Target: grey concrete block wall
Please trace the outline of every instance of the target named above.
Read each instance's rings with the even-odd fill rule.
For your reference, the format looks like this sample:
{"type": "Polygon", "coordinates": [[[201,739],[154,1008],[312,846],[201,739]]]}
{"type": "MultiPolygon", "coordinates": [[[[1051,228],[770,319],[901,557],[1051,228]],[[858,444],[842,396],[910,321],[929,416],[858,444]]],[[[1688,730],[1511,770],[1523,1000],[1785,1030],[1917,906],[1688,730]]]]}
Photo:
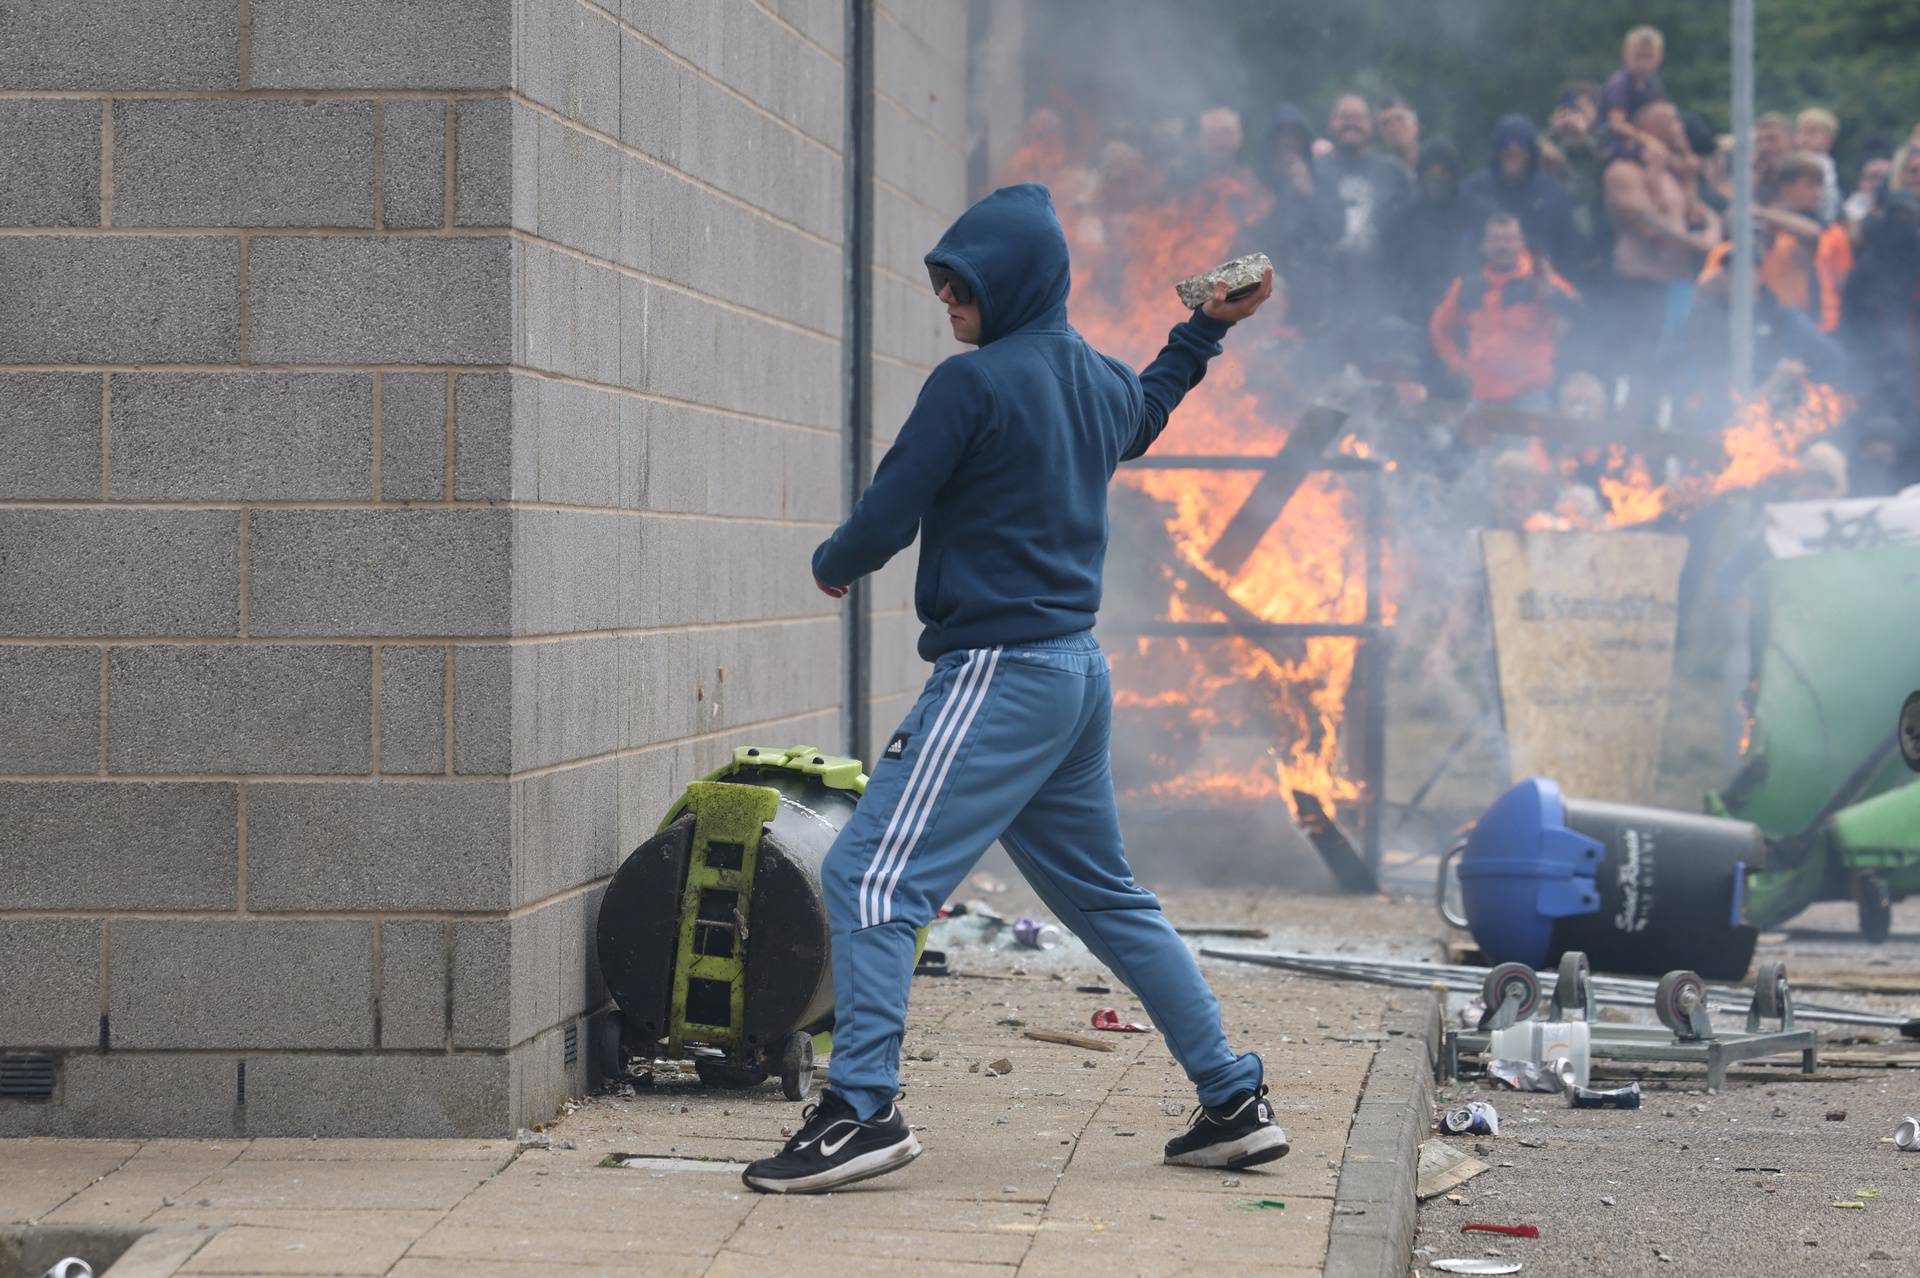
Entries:
{"type": "MultiPolygon", "coordinates": [[[[590,940],[603,883],[676,795],[743,741],[842,747],[841,608],[811,589],[807,556],[843,513],[843,0],[731,0],[667,6],[608,0],[75,0],[0,10],[0,226],[34,229],[0,245],[0,717],[16,728],[0,750],[0,932],[35,942],[0,950],[0,1050],[35,1047],[61,1058],[59,1105],[0,1105],[0,1134],[499,1134],[546,1115],[586,1078],[562,1042],[606,1006],[590,940]]],[[[957,7],[882,4],[881,54],[880,85],[876,198],[877,442],[889,438],[946,336],[916,263],[961,198],[957,7]]],[[[909,561],[892,570],[865,697],[888,715],[920,673],[900,611],[909,561]]]]}

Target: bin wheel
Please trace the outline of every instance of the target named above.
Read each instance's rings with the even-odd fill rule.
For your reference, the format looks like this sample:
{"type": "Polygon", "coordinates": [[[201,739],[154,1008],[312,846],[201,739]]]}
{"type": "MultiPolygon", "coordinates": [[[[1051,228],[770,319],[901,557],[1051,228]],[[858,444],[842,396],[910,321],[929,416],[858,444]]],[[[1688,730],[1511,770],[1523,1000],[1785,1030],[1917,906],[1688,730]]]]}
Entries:
{"type": "Polygon", "coordinates": [[[1692,971],[1677,970],[1669,972],[1660,979],[1655,992],[1655,1009],[1660,1021],[1678,1036],[1684,1038],[1696,1037],[1694,1030],[1694,1011],[1704,1006],[1705,994],[1702,979],[1692,971]]]}
{"type": "Polygon", "coordinates": [[[1540,988],[1537,974],[1527,964],[1508,962],[1496,966],[1489,971],[1483,982],[1483,999],[1490,1012],[1501,1007],[1510,993],[1518,991],[1521,1002],[1515,1011],[1516,1020],[1523,1020],[1531,1016],[1538,1006],[1540,988]]]}
{"type": "Polygon", "coordinates": [[[603,1081],[617,1081],[626,1077],[628,1061],[624,1040],[625,1027],[623,1018],[619,1012],[615,1011],[607,1014],[598,1024],[593,1033],[592,1049],[594,1066],[603,1081]]]}
{"type": "Polygon", "coordinates": [[[714,1058],[707,1057],[695,1059],[696,1074],[705,1086],[721,1089],[742,1089],[756,1087],[767,1078],[767,1071],[758,1067],[738,1065],[714,1058]]]}
{"type": "Polygon", "coordinates": [[[1782,1017],[1788,988],[1787,968],[1784,962],[1775,961],[1761,965],[1756,978],[1754,1005],[1758,1017],[1778,1020],[1782,1017]]]}
{"type": "Polygon", "coordinates": [[[1875,944],[1885,943],[1891,933],[1891,893],[1884,877],[1876,873],[1861,873],[1855,877],[1854,892],[1857,905],[1860,929],[1864,939],[1875,944]]]}
{"type": "Polygon", "coordinates": [[[1915,691],[1908,696],[1904,702],[1898,723],[1899,727],[1898,734],[1901,754],[1908,767],[1915,771],[1920,771],[1920,691],[1915,691]]]}
{"type": "Polygon", "coordinates": [[[814,1069],[814,1049],[812,1035],[796,1032],[787,1038],[782,1049],[780,1075],[782,1092],[786,1099],[797,1102],[806,1099],[813,1087],[814,1069]]]}
{"type": "Polygon", "coordinates": [[[1587,956],[1582,951],[1568,951],[1562,955],[1558,969],[1554,1001],[1560,1008],[1584,1010],[1590,1000],[1591,970],[1587,956]]]}

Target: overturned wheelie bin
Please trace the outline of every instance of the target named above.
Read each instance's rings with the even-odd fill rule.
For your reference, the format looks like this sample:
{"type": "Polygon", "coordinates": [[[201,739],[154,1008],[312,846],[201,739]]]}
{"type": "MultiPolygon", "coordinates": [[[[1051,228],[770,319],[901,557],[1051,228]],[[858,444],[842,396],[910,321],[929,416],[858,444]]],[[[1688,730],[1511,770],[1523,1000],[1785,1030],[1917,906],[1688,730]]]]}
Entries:
{"type": "Polygon", "coordinates": [[[629,1055],[648,1059],[692,1057],[701,1080],[711,1086],[749,1087],[777,1074],[788,1099],[802,1100],[811,1088],[815,1047],[825,1048],[833,1017],[829,925],[819,871],[827,852],[864,791],[867,779],[858,760],[822,754],[813,748],[740,747],[729,764],[688,787],[652,836],[627,857],[608,887],[598,918],[596,942],[601,971],[617,1007],[598,1046],[602,1074],[618,1078],[629,1055]]]}

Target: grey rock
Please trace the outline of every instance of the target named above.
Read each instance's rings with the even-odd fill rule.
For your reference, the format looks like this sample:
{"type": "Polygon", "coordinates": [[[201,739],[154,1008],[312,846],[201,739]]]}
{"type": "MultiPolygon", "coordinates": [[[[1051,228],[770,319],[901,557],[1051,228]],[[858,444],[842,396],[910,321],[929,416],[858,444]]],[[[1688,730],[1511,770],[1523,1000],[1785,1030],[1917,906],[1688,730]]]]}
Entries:
{"type": "Polygon", "coordinates": [[[1210,270],[1177,282],[1174,287],[1183,305],[1195,310],[1211,299],[1216,282],[1226,282],[1230,297],[1234,292],[1259,286],[1265,271],[1272,268],[1271,260],[1262,252],[1232,259],[1210,270]]]}

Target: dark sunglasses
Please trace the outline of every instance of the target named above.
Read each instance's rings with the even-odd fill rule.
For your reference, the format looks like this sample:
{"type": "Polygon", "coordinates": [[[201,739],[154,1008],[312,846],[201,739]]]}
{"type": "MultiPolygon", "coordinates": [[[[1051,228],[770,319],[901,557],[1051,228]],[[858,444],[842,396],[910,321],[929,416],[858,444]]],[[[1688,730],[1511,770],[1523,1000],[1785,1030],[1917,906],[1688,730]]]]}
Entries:
{"type": "Polygon", "coordinates": [[[950,286],[955,304],[966,305],[974,301],[972,291],[966,280],[946,265],[937,263],[928,263],[927,268],[934,291],[936,295],[950,286]]]}

